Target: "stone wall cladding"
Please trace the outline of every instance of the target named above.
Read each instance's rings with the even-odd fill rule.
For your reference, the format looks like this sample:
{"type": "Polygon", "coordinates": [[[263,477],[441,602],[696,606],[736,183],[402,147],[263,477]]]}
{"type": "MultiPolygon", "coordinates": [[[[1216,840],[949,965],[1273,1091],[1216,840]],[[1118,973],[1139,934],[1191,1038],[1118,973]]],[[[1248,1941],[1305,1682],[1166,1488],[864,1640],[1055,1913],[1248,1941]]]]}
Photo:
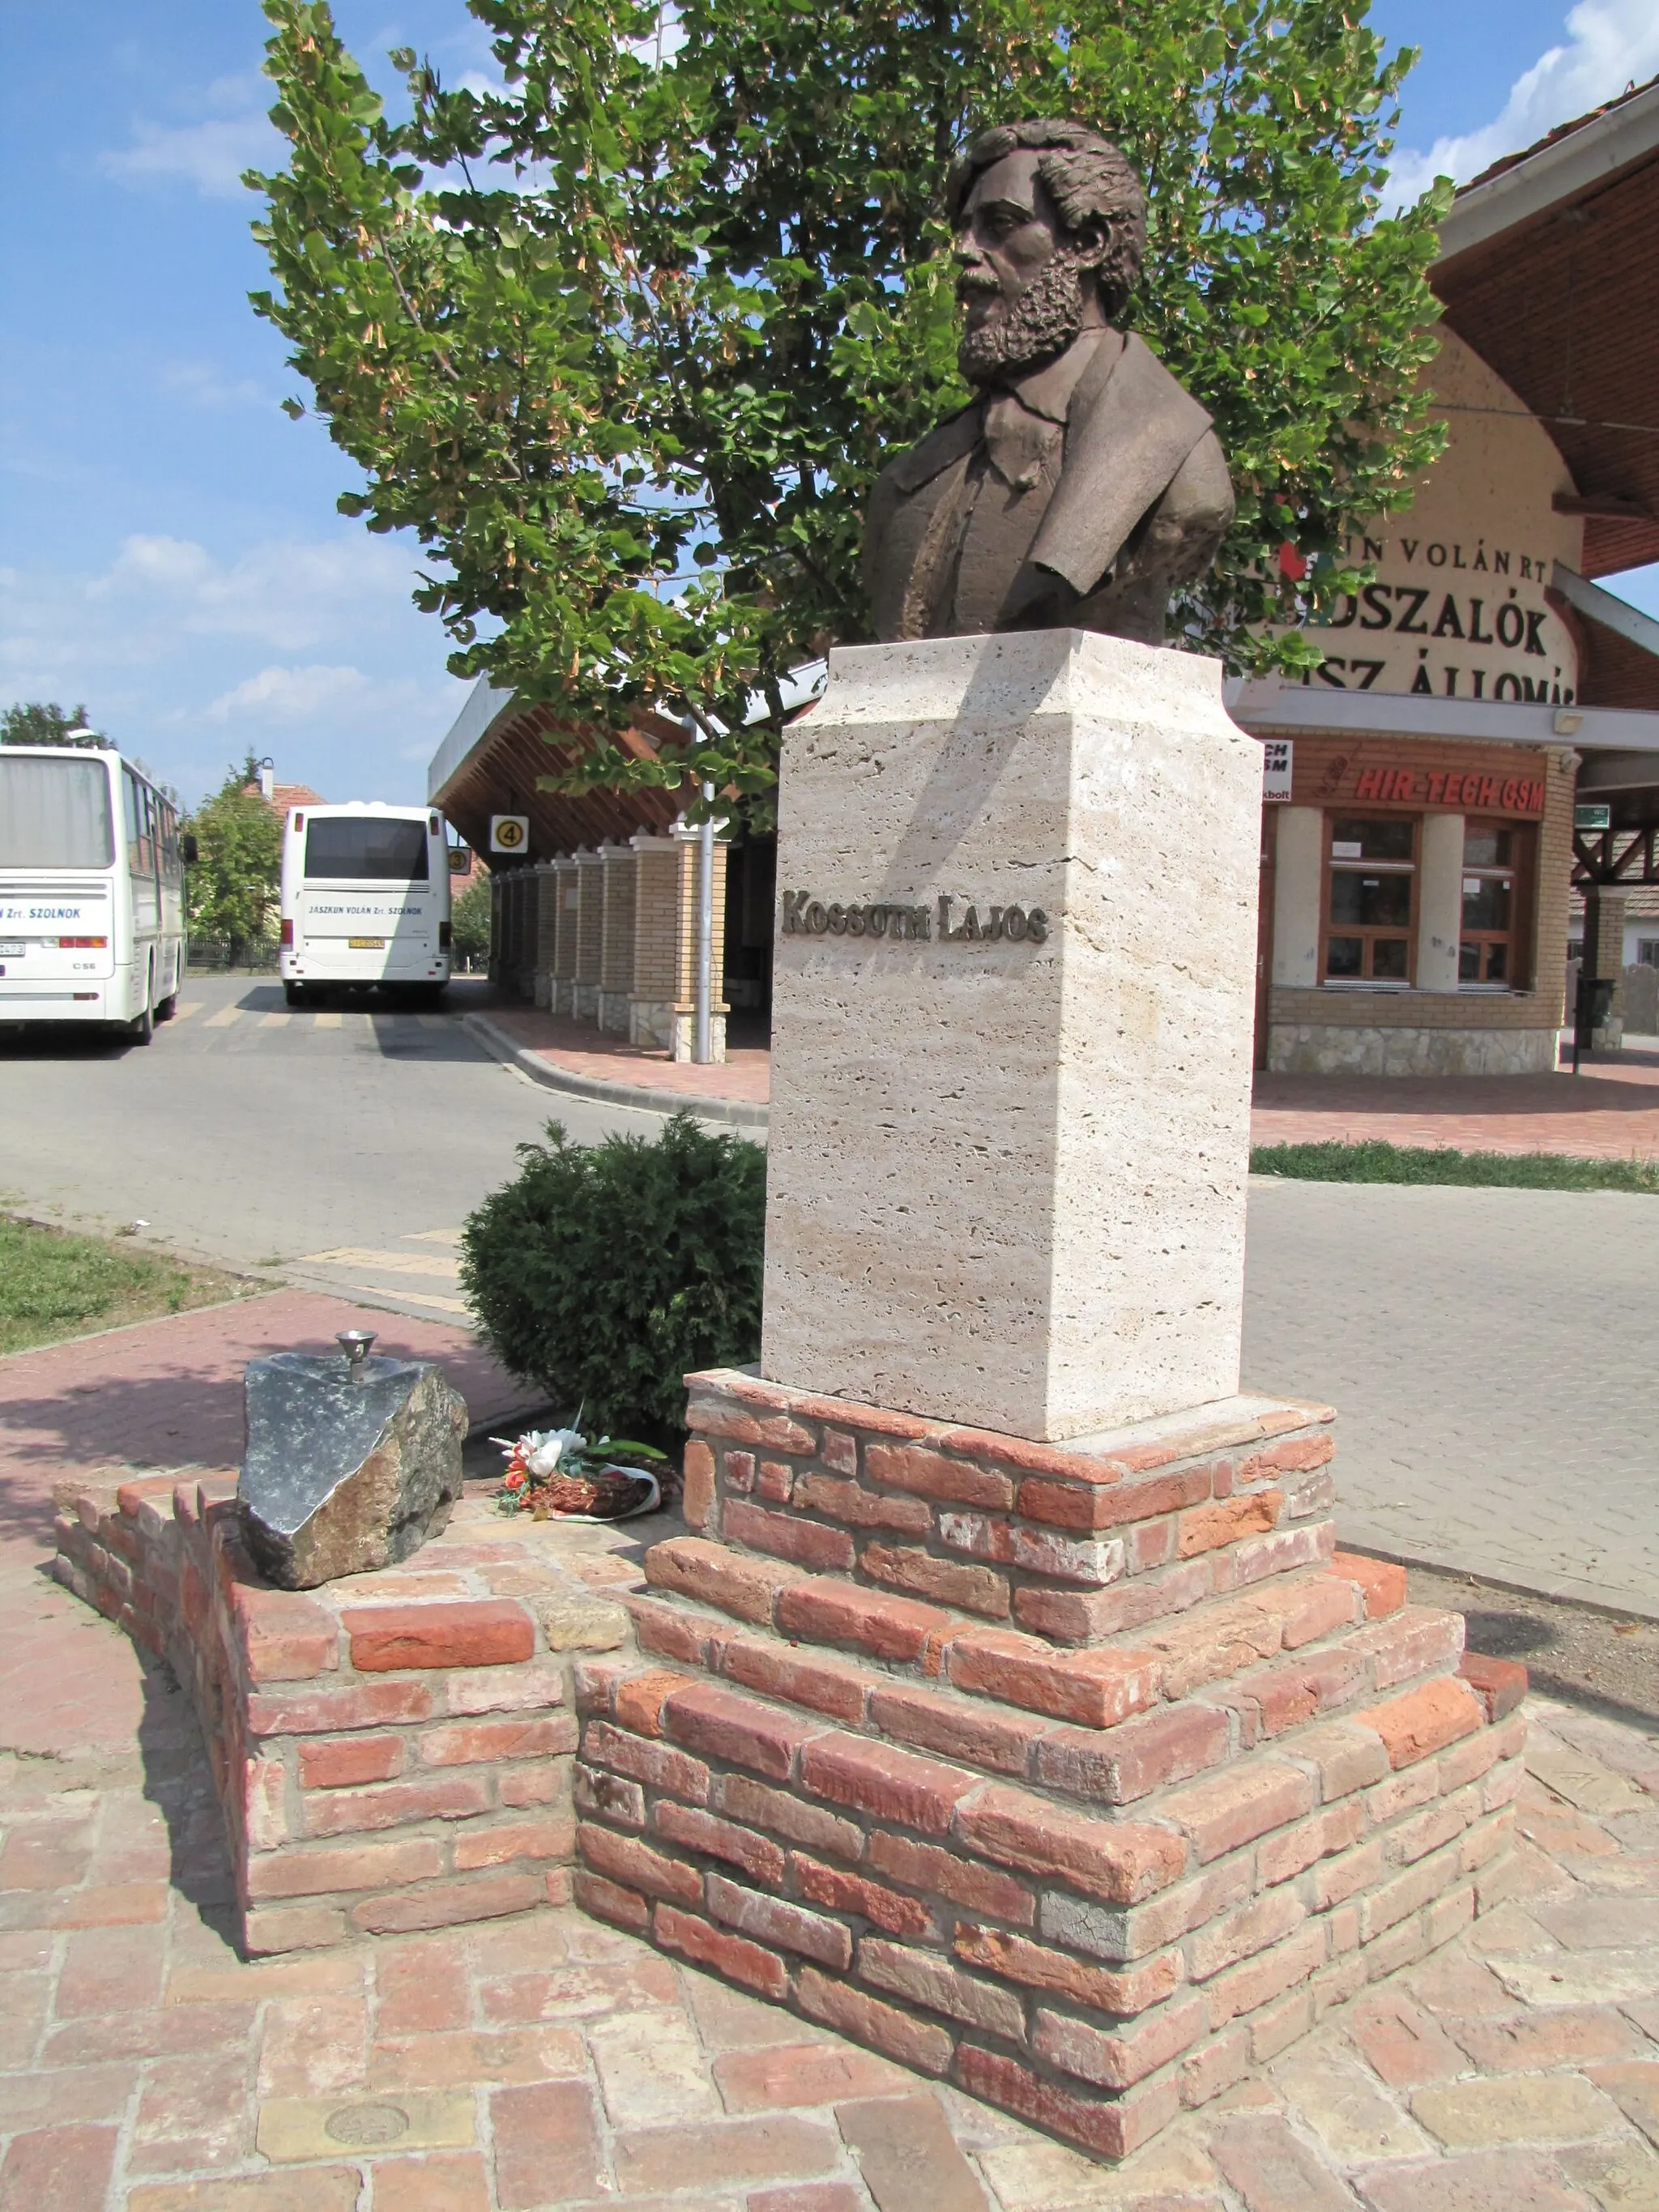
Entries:
{"type": "Polygon", "coordinates": [[[1332,1553],[1329,1413],[1319,1407],[1249,1401],[1066,1449],[976,1433],[721,1373],[692,1377],[685,1508],[697,1530],[647,1555],[647,1591],[629,1600],[642,1656],[583,1663],[576,1897],[591,1911],[802,2014],[1108,2156],[1120,2156],[1292,2042],[1330,2007],[1446,1940],[1503,1892],[1522,1738],[1520,1668],[1462,1657],[1461,1618],[1407,1606],[1402,1569],[1332,1553]]]}
{"type": "Polygon", "coordinates": [[[626,1616],[536,1559],[532,1549],[464,1504],[447,1532],[401,1566],[296,1594],[265,1586],[243,1548],[232,1485],[158,1478],[82,1490],[66,1499],[58,1523],[57,1577],[171,1666],[194,1699],[227,1827],[246,1951],[267,1954],[329,1945],[355,1936],[447,1925],[568,1901],[574,1825],[570,1785],[577,1729],[568,1686],[574,1648],[612,1648],[627,1639],[626,1616]]]}
{"type": "MultiPolygon", "coordinates": [[[[1268,1066],[1272,1073],[1387,1076],[1525,1074],[1553,1073],[1559,1058],[1557,1027],[1435,1025],[1421,1018],[1431,1002],[1422,994],[1401,1002],[1413,1018],[1406,1025],[1380,1024],[1371,1019],[1376,994],[1366,995],[1358,1021],[1291,1019],[1285,1011],[1291,1002],[1319,1001],[1318,993],[1275,989],[1268,1037],[1268,1066]]],[[[1443,1003],[1455,1015],[1465,1014],[1474,1000],[1449,994],[1443,1003]]],[[[1316,1009],[1323,1014],[1336,994],[1331,993],[1316,1009]]]]}

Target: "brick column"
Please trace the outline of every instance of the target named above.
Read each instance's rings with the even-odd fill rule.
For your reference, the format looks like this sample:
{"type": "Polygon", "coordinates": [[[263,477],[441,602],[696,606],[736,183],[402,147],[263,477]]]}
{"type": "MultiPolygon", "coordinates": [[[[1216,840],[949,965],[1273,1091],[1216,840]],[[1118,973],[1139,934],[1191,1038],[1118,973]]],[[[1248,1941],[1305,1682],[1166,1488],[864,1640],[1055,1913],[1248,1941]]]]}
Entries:
{"type": "Polygon", "coordinates": [[[552,1004],[554,1012],[566,1015],[573,1013],[576,957],[577,902],[576,862],[573,857],[564,856],[556,860],[556,944],[552,1004]]]}
{"type": "Polygon", "coordinates": [[[501,985],[506,973],[506,942],[507,923],[506,887],[507,878],[498,870],[490,876],[490,939],[487,967],[488,978],[492,985],[501,985]]]}
{"type": "MultiPolygon", "coordinates": [[[[635,1047],[666,1051],[675,1061],[690,1061],[695,1049],[698,842],[696,831],[678,827],[665,836],[637,836],[630,842],[637,856],[634,978],[629,1012],[629,1038],[635,1047]]],[[[726,1006],[723,996],[726,846],[717,840],[714,848],[713,966],[715,996],[711,1012],[711,1046],[714,1060],[724,1061],[726,1006]]]]}
{"type": "Polygon", "coordinates": [[[632,847],[608,842],[600,848],[603,867],[603,906],[601,963],[598,1023],[602,1030],[627,1036],[629,1030],[629,1006],[634,975],[635,887],[638,861],[632,847]]]}
{"type": "Polygon", "coordinates": [[[1419,878],[1415,987],[1420,991],[1455,994],[1459,985],[1464,835],[1464,818],[1462,814],[1428,814],[1423,824],[1419,878]]]}
{"type": "Polygon", "coordinates": [[[1607,1022],[1595,1030],[1592,1042],[1595,1049],[1613,1049],[1621,1047],[1624,1024],[1624,939],[1628,892],[1622,888],[1591,885],[1586,890],[1584,974],[1613,983],[1612,1002],[1607,1022]]]}
{"type": "Polygon", "coordinates": [[[538,1008],[550,1009],[553,995],[553,971],[558,881],[552,861],[537,865],[534,871],[536,920],[533,987],[535,1003],[538,1008]]]}
{"type": "Polygon", "coordinates": [[[599,851],[583,849],[575,854],[575,878],[577,889],[575,969],[573,1011],[579,1019],[597,1021],[603,945],[604,863],[599,851]]]}

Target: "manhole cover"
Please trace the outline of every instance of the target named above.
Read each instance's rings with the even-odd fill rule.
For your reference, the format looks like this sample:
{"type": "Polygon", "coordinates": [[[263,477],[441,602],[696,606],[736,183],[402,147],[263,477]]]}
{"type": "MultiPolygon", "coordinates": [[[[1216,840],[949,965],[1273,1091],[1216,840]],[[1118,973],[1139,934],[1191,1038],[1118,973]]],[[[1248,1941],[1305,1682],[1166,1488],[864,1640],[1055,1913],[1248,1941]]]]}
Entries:
{"type": "Polygon", "coordinates": [[[390,2103],[344,2107],[330,2115],[325,2125],[327,2136],[343,2146],[359,2148],[389,2144],[400,2139],[408,2130],[410,2124],[407,2112],[390,2103]]]}

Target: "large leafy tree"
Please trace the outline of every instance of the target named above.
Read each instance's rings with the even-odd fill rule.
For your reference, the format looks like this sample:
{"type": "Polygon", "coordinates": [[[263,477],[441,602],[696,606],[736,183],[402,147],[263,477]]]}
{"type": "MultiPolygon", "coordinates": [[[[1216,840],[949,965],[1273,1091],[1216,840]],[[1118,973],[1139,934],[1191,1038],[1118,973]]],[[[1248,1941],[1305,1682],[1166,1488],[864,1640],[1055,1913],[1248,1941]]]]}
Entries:
{"type": "Polygon", "coordinates": [[[219,789],[183,825],[197,835],[199,859],[186,872],[187,921],[193,935],[227,938],[240,945],[270,938],[278,902],[283,818],[259,794],[256,764],[251,760],[241,768],[231,769],[219,789]]]}
{"type": "Polygon", "coordinates": [[[18,702],[0,711],[0,744],[67,747],[91,746],[104,742],[96,734],[74,735],[70,732],[88,730],[88,712],[83,704],[70,714],[55,702],[18,702]]]}
{"type": "Polygon", "coordinates": [[[1150,253],[1128,319],[1215,415],[1238,489],[1238,519],[1213,573],[1177,611],[1185,641],[1250,667],[1308,655],[1296,629],[1351,577],[1341,549],[1357,521],[1405,503],[1411,477],[1439,447],[1417,377],[1434,349],[1427,281],[1439,197],[1385,221],[1377,201],[1407,53],[1386,59],[1356,0],[686,0],[664,15],[632,0],[467,0],[492,34],[500,89],[451,88],[407,52],[408,113],[393,121],[337,37],[325,0],[265,0],[276,122],[294,149],[259,227],[278,286],[255,303],[283,332],[334,437],[364,474],[341,505],[379,530],[413,528],[434,560],[419,599],[450,628],[457,674],[485,673],[603,734],[641,704],[688,717],[696,734],[682,763],[639,763],[599,734],[583,773],[616,780],[699,775],[758,797],[771,780],[781,676],[829,642],[868,635],[856,569],[862,502],[881,459],[960,404],[949,244],[937,205],[944,165],[975,128],[1036,112],[1083,117],[1122,143],[1150,189],[1150,253]]]}

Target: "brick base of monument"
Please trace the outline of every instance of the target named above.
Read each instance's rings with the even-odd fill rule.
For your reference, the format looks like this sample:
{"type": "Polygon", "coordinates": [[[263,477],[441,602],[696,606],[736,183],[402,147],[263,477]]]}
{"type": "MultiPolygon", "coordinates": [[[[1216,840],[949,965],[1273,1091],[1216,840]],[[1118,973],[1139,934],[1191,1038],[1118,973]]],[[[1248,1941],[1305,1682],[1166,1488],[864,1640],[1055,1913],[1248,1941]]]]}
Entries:
{"type": "Polygon", "coordinates": [[[629,1643],[627,1619],[613,1599],[587,1589],[545,1554],[545,1531],[465,1500],[445,1531],[402,1565],[295,1594],[266,1585],[244,1549],[232,1482],[153,1477],[72,1486],[59,1498],[58,1579],[171,1665],[195,1707],[222,1813],[243,1948],[259,1954],[331,1945],[352,1937],[457,1924],[568,1901],[574,1844],[570,1784],[577,1729],[568,1691],[575,1652],[629,1643]]]}
{"type": "Polygon", "coordinates": [[[1522,1669],[1463,1655],[1461,1617],[1407,1605],[1403,1570],[1334,1551],[1332,1414],[1309,1404],[1240,1398],[1066,1448],[1041,1445],[800,1393],[724,1370],[690,1378],[685,1512],[696,1534],[659,1543],[646,1557],[648,1591],[628,1600],[643,1656],[586,1660],[579,1668],[578,1901],[658,1947],[1106,2156],[1121,2156],[1291,2044],[1332,2006],[1448,1940],[1504,1891],[1522,1743],[1522,1669]]]}

